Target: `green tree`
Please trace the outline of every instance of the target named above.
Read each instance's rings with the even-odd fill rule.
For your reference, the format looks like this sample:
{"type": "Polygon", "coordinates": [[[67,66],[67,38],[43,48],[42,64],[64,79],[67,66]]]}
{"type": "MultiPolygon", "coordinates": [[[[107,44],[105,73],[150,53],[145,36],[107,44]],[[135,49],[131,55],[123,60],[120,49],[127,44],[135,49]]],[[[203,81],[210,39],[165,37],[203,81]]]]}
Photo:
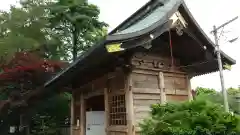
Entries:
{"type": "MultiPolygon", "coordinates": [[[[26,108],[26,110],[18,109],[21,107],[25,107],[30,104],[36,100],[32,99],[30,101],[29,97],[35,95],[35,99],[37,99],[38,95],[42,95],[43,91],[38,91],[40,86],[40,90],[46,79],[49,79],[53,74],[61,69],[65,63],[58,61],[53,61],[44,59],[38,56],[38,53],[32,52],[19,52],[15,54],[13,58],[9,63],[10,64],[3,66],[5,67],[4,71],[0,75],[0,121],[0,127],[1,135],[8,131],[8,124],[18,124],[20,114],[21,115],[28,116],[28,119],[35,122],[32,127],[33,129],[41,123],[38,123],[41,119],[42,116],[46,116],[51,120],[48,127],[50,127],[52,132],[54,130],[53,126],[59,126],[60,122],[65,120],[69,113],[65,113],[69,110],[68,101],[65,97],[57,94],[57,90],[53,89],[44,93],[51,93],[55,92],[56,96],[49,101],[43,101],[42,106],[34,109],[32,115],[26,115],[30,109],[26,108]],[[54,108],[52,110],[48,108],[54,108]]],[[[46,131],[46,135],[48,130],[44,129],[44,133],[46,131]]]]}
{"type": "Polygon", "coordinates": [[[72,60],[75,60],[79,54],[85,51],[94,43],[106,34],[106,29],[104,28],[108,25],[107,24],[98,20],[98,17],[100,12],[97,6],[88,3],[87,0],[58,0],[58,1],[50,6],[51,16],[51,27],[59,33],[62,39],[66,44],[65,43],[65,48],[68,52],[66,53],[71,53],[72,56],[72,60]]]}
{"type": "Polygon", "coordinates": [[[0,53],[1,57],[12,56],[13,53],[18,52],[24,50],[31,50],[36,48],[39,47],[40,43],[39,41],[43,41],[44,39],[44,34],[45,33],[41,32],[42,25],[39,24],[41,23],[36,23],[29,19],[30,18],[29,14],[25,11],[18,8],[12,7],[11,6],[10,12],[2,12],[0,18],[1,18],[0,23],[1,36],[0,39],[0,53]],[[29,32],[32,31],[31,33],[29,32]]]}
{"type": "MultiPolygon", "coordinates": [[[[197,89],[196,87],[197,97],[195,98],[200,99],[204,99],[212,102],[215,103],[222,105],[223,105],[224,100],[223,99],[222,93],[217,91],[213,89],[198,87],[197,89]]],[[[240,89],[238,88],[230,88],[228,89],[227,90],[228,96],[228,100],[229,106],[231,111],[235,113],[239,113],[239,103],[238,103],[236,98],[238,93],[240,93],[240,89]]]]}
{"type": "MultiPolygon", "coordinates": [[[[87,1],[73,0],[25,0],[20,3],[21,7],[16,7],[12,6],[10,11],[0,13],[0,64],[6,64],[5,60],[10,61],[15,52],[21,52],[35,50],[39,49],[42,50],[45,58],[59,60],[61,59],[66,60],[71,60],[73,55],[75,60],[77,56],[85,51],[94,43],[106,35],[106,23],[102,22],[98,20],[99,10],[97,6],[88,3],[87,1]]],[[[59,129],[54,129],[63,123],[66,117],[66,115],[69,116],[69,102],[65,96],[58,95],[47,102],[43,102],[41,107],[33,108],[31,115],[32,127],[34,134],[41,135],[39,134],[49,135],[54,132],[57,133],[59,129]],[[41,123],[41,119],[44,119],[49,117],[50,121],[45,120],[44,133],[40,132],[43,128],[41,123]]],[[[12,113],[13,117],[9,116],[8,118],[12,118],[13,120],[18,121],[17,113],[12,113]]],[[[9,98],[8,94],[2,95],[1,93],[0,98],[4,100],[9,98]]],[[[2,130],[0,134],[4,134],[2,130]]],[[[12,89],[10,86],[8,90],[12,89]]],[[[0,128],[2,126],[0,121],[0,128]]]]}
{"type": "Polygon", "coordinates": [[[8,56],[12,56],[13,53],[20,51],[30,50],[38,48],[45,48],[45,53],[48,58],[57,60],[61,59],[66,60],[72,60],[73,55],[76,59],[77,55],[78,55],[84,52],[93,44],[104,36],[105,36],[107,32],[106,27],[106,23],[99,21],[98,17],[100,12],[97,6],[90,4],[86,1],[80,0],[57,0],[59,1],[51,0],[25,0],[20,2],[21,8],[12,6],[9,12],[0,12],[0,57],[5,60],[8,56]]]}
{"type": "Polygon", "coordinates": [[[240,120],[239,116],[230,114],[224,112],[223,108],[217,104],[214,104],[210,102],[202,100],[194,100],[196,101],[182,103],[161,105],[157,104],[152,106],[151,117],[145,120],[141,125],[141,131],[142,135],[236,135],[240,134],[240,120]]]}
{"type": "Polygon", "coordinates": [[[232,96],[239,94],[240,93],[240,89],[239,88],[235,88],[231,87],[232,88],[228,88],[227,91],[229,95],[234,95],[232,96]]]}
{"type": "Polygon", "coordinates": [[[208,94],[216,94],[217,93],[216,90],[208,88],[198,87],[196,89],[197,95],[208,94]]]}
{"type": "Polygon", "coordinates": [[[33,50],[41,48],[44,49],[45,53],[47,54],[52,58],[59,59],[60,56],[57,53],[61,52],[61,56],[65,54],[61,50],[62,43],[58,37],[59,36],[47,27],[50,25],[49,16],[49,11],[46,7],[52,3],[45,0],[27,0],[20,3],[21,7],[16,7],[12,6],[8,12],[4,11],[0,12],[0,51],[1,61],[6,60],[6,58],[11,59],[10,57],[16,52],[33,50]],[[44,48],[50,48],[47,50],[44,48]]]}
{"type": "Polygon", "coordinates": [[[69,123],[70,116],[69,101],[70,99],[68,94],[67,93],[63,93],[59,95],[57,95],[45,101],[44,102],[41,106],[37,106],[36,108],[33,108],[33,113],[32,111],[33,116],[31,121],[31,133],[34,135],[55,135],[60,134],[60,128],[65,125],[67,126],[71,125],[69,123]]]}

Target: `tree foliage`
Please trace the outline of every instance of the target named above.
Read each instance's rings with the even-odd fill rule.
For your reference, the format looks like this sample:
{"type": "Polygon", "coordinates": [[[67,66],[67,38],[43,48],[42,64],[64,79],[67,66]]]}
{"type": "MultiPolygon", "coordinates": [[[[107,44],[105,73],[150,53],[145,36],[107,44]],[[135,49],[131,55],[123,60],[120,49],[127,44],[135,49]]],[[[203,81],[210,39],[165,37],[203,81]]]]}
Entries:
{"type": "Polygon", "coordinates": [[[45,81],[46,80],[50,78],[54,73],[60,71],[66,64],[62,62],[56,61],[47,60],[42,58],[37,54],[33,52],[17,52],[10,61],[6,63],[2,63],[0,67],[2,69],[2,73],[0,75],[0,83],[1,93],[2,95],[3,91],[7,91],[9,94],[12,89],[19,91],[23,93],[30,91],[28,90],[33,90],[37,88],[38,87],[42,86],[45,81]]]}
{"type": "Polygon", "coordinates": [[[232,88],[227,89],[227,91],[229,95],[234,95],[232,96],[239,94],[240,94],[240,88],[236,88],[230,87],[232,88]]]}
{"type": "MultiPolygon", "coordinates": [[[[52,75],[53,75],[62,69],[62,68],[68,64],[60,61],[54,61],[45,59],[41,57],[41,53],[34,51],[29,52],[19,52],[15,53],[10,61],[4,63],[0,66],[2,70],[0,74],[0,116],[1,121],[0,124],[0,129],[2,134],[7,131],[8,126],[6,125],[13,124],[19,120],[19,116],[30,110],[28,109],[20,109],[23,108],[29,108],[30,104],[38,100],[38,97],[40,97],[46,92],[42,87],[46,80],[50,79],[52,75]]],[[[61,101],[54,97],[53,103],[57,104],[54,108],[62,113],[63,113],[64,117],[69,116],[61,108],[57,103],[61,101]]],[[[39,110],[38,113],[34,113],[33,115],[27,116],[29,117],[33,116],[34,119],[39,114],[44,114],[39,110]]],[[[56,114],[54,115],[48,112],[47,112],[48,116],[52,116],[56,123],[55,117],[59,115],[56,114]]],[[[48,108],[50,104],[45,102],[44,107],[48,108]]],[[[69,105],[63,104],[61,105],[66,105],[64,109],[67,109],[69,105]]],[[[58,92],[53,90],[49,92],[58,92]]],[[[45,110],[46,111],[54,111],[52,110],[45,110]]],[[[67,103],[69,101],[63,100],[67,103]]],[[[64,99],[61,95],[60,98],[64,99]]]]}
{"type": "Polygon", "coordinates": [[[216,94],[217,93],[216,90],[208,88],[198,87],[196,89],[196,93],[197,95],[208,94],[206,95],[210,94],[208,95],[212,94],[216,94]]]}
{"type": "Polygon", "coordinates": [[[84,52],[94,43],[106,35],[106,28],[107,24],[103,22],[99,21],[98,17],[100,12],[97,6],[90,4],[85,0],[25,0],[20,2],[21,7],[16,7],[12,6],[8,12],[4,11],[0,12],[0,58],[5,59],[17,52],[23,51],[27,51],[38,48],[45,48],[45,52],[50,59],[59,60],[72,60],[73,55],[77,57],[80,54],[84,52]]]}
{"type": "Polygon", "coordinates": [[[147,119],[140,125],[142,130],[140,131],[144,135],[236,135],[240,134],[240,120],[239,116],[230,114],[224,112],[223,108],[217,104],[214,104],[210,102],[202,100],[194,100],[196,101],[182,103],[182,104],[176,103],[178,104],[169,104],[163,105],[157,104],[152,106],[151,117],[147,119]]]}
{"type": "Polygon", "coordinates": [[[58,0],[57,2],[51,5],[50,4],[51,19],[50,17],[51,24],[51,28],[54,30],[58,31],[58,32],[61,37],[62,41],[66,41],[65,47],[64,47],[68,53],[71,53],[74,61],[78,55],[79,54],[85,51],[94,43],[106,34],[106,30],[104,29],[107,25],[107,24],[98,20],[98,17],[100,12],[97,6],[88,3],[87,0],[58,0]]]}
{"type": "Polygon", "coordinates": [[[70,108],[69,100],[70,100],[68,95],[66,94],[68,93],[62,93],[62,94],[54,96],[51,98],[43,102],[45,103],[38,106],[37,106],[31,110],[34,110],[33,115],[31,122],[31,133],[35,135],[55,135],[60,134],[60,130],[62,126],[70,126],[69,120],[70,118],[70,111],[69,106],[70,108]]]}
{"type": "Polygon", "coordinates": [[[32,2],[31,6],[30,6],[25,3],[21,4],[22,8],[20,8],[12,6],[8,12],[4,11],[3,10],[0,14],[0,29],[1,33],[0,40],[0,55],[2,59],[7,59],[5,58],[11,59],[11,56],[16,52],[27,51],[34,50],[46,44],[53,44],[54,41],[55,44],[59,44],[59,42],[55,41],[54,35],[51,35],[46,26],[50,24],[49,23],[45,9],[43,6],[37,6],[44,0],[41,0],[37,2],[30,1],[28,2],[32,2]]]}
{"type": "MultiPolygon", "coordinates": [[[[30,100],[34,99],[46,91],[42,88],[45,81],[55,74],[65,66],[65,62],[61,62],[58,60],[65,60],[70,61],[74,55],[75,58],[85,51],[94,43],[106,35],[106,23],[99,21],[98,17],[100,12],[97,6],[90,4],[85,0],[24,0],[20,2],[20,7],[12,6],[9,11],[1,11],[0,15],[0,97],[1,100],[0,105],[1,110],[9,110],[9,108],[22,106],[25,108],[28,104],[30,100]],[[41,50],[37,52],[34,50],[41,50]]],[[[69,99],[64,95],[58,95],[58,94],[50,99],[44,100],[42,104],[32,109],[24,109],[20,111],[21,113],[29,111],[32,113],[28,116],[31,118],[33,134],[40,135],[50,135],[59,131],[55,128],[60,126],[65,119],[69,116],[69,99]],[[45,123],[42,127],[42,122],[43,118],[45,123]],[[47,120],[49,117],[50,121],[47,120]]],[[[0,112],[0,128],[2,129],[4,123],[10,124],[13,121],[19,121],[18,112],[11,110],[9,115],[8,111],[0,112]]],[[[60,90],[49,90],[48,92],[55,92],[60,90]]],[[[3,129],[0,134],[4,134],[3,129]]]]}
{"type": "MultiPolygon", "coordinates": [[[[222,93],[217,91],[213,89],[199,87],[196,89],[197,95],[196,99],[204,99],[212,102],[215,103],[222,105],[223,105],[224,102],[222,93]]],[[[240,92],[240,89],[238,88],[229,88],[228,90],[227,88],[228,97],[228,101],[230,109],[232,112],[240,114],[240,109],[239,105],[240,107],[238,100],[237,102],[237,97],[240,92]]]]}

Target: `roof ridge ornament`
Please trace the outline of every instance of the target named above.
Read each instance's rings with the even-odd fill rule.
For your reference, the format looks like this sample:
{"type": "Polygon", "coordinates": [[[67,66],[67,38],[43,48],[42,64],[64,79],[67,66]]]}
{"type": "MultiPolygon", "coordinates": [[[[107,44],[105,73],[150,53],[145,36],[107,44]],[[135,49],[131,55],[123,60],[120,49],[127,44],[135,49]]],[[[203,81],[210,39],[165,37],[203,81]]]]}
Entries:
{"type": "Polygon", "coordinates": [[[180,21],[178,19],[176,27],[176,33],[180,36],[184,35],[183,34],[183,29],[184,27],[180,21]]]}
{"type": "Polygon", "coordinates": [[[175,28],[176,29],[176,33],[180,36],[184,35],[183,34],[183,29],[186,28],[187,28],[187,24],[183,17],[182,16],[179,12],[180,11],[175,12],[170,18],[170,20],[174,21],[173,22],[171,26],[171,28],[175,28]]]}

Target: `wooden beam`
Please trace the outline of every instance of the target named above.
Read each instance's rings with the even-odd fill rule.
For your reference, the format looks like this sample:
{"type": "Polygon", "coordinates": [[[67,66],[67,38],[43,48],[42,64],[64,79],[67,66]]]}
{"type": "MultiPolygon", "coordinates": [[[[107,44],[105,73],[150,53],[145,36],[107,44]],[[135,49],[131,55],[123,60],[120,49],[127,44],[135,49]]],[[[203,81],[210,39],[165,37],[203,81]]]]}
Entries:
{"type": "Polygon", "coordinates": [[[128,81],[126,82],[128,86],[125,90],[126,90],[126,96],[125,94],[126,100],[126,104],[127,118],[128,134],[129,135],[135,135],[135,131],[134,116],[133,100],[132,84],[132,77],[130,73],[127,78],[128,81]]]}
{"type": "Polygon", "coordinates": [[[158,83],[159,83],[160,92],[160,96],[161,104],[165,104],[166,102],[166,95],[165,90],[164,77],[163,72],[159,72],[158,79],[159,79],[158,83]]]}
{"type": "Polygon", "coordinates": [[[98,89],[100,90],[97,90],[85,93],[84,95],[84,99],[89,99],[89,98],[97,96],[102,95],[104,94],[104,90],[102,89],[98,89]]]}
{"type": "MultiPolygon", "coordinates": [[[[153,88],[132,88],[133,94],[154,94],[158,93],[158,95],[160,94],[160,90],[158,87],[157,89],[153,88]]],[[[168,95],[188,95],[188,91],[185,89],[186,90],[181,89],[177,89],[173,90],[174,89],[169,89],[165,88],[165,94],[168,95]]]]}
{"type": "Polygon", "coordinates": [[[169,73],[173,73],[177,75],[178,74],[183,75],[187,74],[185,72],[177,71],[168,70],[160,69],[151,68],[147,69],[136,67],[135,67],[133,71],[134,73],[147,74],[157,75],[159,72],[169,73]]]}

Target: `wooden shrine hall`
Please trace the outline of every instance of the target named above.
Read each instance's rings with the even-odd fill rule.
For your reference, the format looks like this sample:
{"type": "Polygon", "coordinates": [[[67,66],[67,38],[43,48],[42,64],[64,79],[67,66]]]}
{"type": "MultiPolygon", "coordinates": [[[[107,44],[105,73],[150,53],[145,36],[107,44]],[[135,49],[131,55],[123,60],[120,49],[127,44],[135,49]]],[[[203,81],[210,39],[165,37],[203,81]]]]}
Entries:
{"type": "MultiPolygon", "coordinates": [[[[140,134],[139,123],[149,115],[151,105],[157,103],[161,103],[190,100],[192,99],[190,80],[193,77],[214,72],[218,70],[218,66],[214,43],[209,39],[194,19],[185,4],[182,0],[151,0],[132,15],[106,36],[104,40],[95,45],[68,67],[49,81],[45,83],[45,87],[58,88],[65,86],[71,86],[73,97],[71,107],[71,135],[136,135],[140,134]]],[[[231,65],[235,64],[236,61],[221,51],[222,60],[224,64],[231,65]]]]}

